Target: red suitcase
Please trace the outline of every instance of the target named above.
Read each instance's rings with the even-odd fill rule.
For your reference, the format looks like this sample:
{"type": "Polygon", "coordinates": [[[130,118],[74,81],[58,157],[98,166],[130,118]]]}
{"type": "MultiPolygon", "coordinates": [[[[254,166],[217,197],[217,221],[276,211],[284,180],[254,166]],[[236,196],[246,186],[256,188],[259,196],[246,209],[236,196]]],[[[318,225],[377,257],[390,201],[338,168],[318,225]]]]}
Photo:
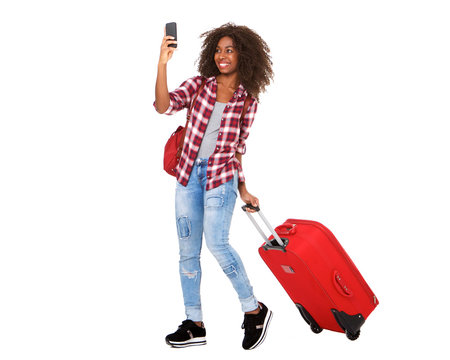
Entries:
{"type": "Polygon", "coordinates": [[[319,333],[324,329],[345,333],[350,340],[356,340],[360,334],[360,329],[367,318],[379,303],[377,298],[371,290],[350,258],[334,236],[323,224],[313,221],[289,219],[274,230],[259,209],[246,205],[242,207],[266,242],[259,249],[260,255],[291,298],[314,333],[319,333]],[[267,238],[251,214],[246,211],[247,207],[255,209],[271,232],[271,236],[267,238]]]}

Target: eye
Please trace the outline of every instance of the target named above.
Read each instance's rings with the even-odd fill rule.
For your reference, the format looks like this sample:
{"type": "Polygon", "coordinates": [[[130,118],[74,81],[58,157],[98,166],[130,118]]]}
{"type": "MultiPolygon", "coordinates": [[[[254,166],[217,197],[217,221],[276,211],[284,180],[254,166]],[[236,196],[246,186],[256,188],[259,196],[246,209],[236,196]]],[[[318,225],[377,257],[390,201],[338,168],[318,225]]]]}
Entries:
{"type": "Polygon", "coordinates": [[[227,51],[227,53],[231,53],[234,51],[231,49],[227,49],[226,53],[227,51]]]}

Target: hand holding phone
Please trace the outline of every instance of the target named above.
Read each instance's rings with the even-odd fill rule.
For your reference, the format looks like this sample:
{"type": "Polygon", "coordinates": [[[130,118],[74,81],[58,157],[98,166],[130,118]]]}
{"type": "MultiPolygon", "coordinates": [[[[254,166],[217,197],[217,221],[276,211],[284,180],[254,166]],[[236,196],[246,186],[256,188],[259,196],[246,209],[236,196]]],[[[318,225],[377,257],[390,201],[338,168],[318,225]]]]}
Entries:
{"type": "MultiPolygon", "coordinates": [[[[166,23],[166,36],[171,36],[175,38],[173,40],[177,41],[177,26],[176,22],[166,23]]],[[[177,48],[177,44],[169,44],[168,46],[170,47],[177,48]]]]}
{"type": "Polygon", "coordinates": [[[162,42],[159,63],[164,65],[168,63],[176,49],[177,46],[176,41],[177,34],[176,33],[176,23],[168,23],[165,27],[165,35],[162,42]]]}

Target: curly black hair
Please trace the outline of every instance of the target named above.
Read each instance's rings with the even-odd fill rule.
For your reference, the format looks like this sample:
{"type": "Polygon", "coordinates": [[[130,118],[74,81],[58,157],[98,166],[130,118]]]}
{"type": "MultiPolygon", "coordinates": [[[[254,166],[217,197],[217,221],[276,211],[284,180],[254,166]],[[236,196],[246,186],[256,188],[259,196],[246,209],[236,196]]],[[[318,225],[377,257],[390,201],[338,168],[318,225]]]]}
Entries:
{"type": "Polygon", "coordinates": [[[218,76],[220,72],[214,60],[214,57],[217,45],[220,39],[226,36],[230,37],[239,55],[238,73],[240,81],[249,94],[259,99],[259,94],[265,91],[266,86],[268,86],[273,78],[272,62],[268,45],[255,31],[245,26],[238,26],[232,23],[228,23],[199,35],[204,40],[198,62],[198,70],[200,74],[205,77],[218,76]]]}

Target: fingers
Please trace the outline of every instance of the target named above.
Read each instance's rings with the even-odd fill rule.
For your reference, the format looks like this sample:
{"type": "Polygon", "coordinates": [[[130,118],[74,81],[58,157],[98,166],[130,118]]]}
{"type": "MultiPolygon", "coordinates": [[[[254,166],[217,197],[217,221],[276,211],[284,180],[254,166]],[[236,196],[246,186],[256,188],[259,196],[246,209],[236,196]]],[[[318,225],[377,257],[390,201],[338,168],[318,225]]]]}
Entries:
{"type": "Polygon", "coordinates": [[[177,42],[173,36],[164,36],[161,47],[164,48],[168,47],[168,45],[173,44],[177,44],[177,42]]]}
{"type": "MultiPolygon", "coordinates": [[[[259,199],[255,197],[254,197],[246,204],[250,204],[255,207],[259,207],[259,199]]],[[[248,207],[246,207],[246,211],[251,213],[255,213],[257,211],[248,207]]]]}
{"type": "Polygon", "coordinates": [[[160,58],[159,63],[162,64],[167,64],[167,62],[171,59],[176,48],[168,45],[177,44],[177,41],[173,39],[175,38],[172,36],[164,36],[161,46],[160,53],[160,58]]]}

